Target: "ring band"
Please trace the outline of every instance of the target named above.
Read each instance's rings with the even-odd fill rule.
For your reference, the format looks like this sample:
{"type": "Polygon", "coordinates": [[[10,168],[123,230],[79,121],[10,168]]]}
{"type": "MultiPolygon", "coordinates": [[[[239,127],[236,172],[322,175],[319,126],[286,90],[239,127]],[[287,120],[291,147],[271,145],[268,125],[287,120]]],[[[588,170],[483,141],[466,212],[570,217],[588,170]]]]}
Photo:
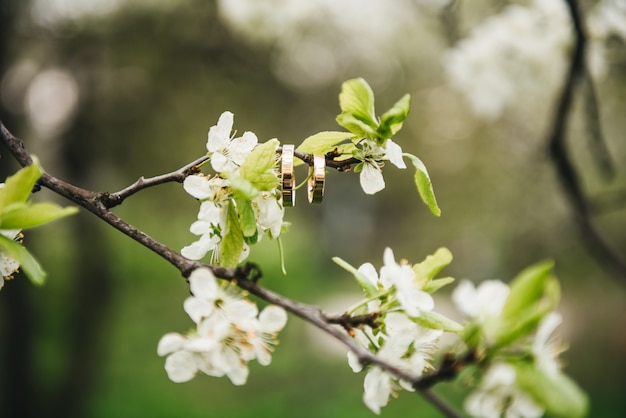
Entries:
{"type": "Polygon", "coordinates": [[[281,167],[281,179],[282,189],[283,207],[291,207],[295,206],[295,182],[294,159],[294,152],[295,148],[294,145],[288,144],[282,146],[281,167]]]}
{"type": "Polygon", "coordinates": [[[321,155],[313,155],[313,166],[309,166],[308,195],[308,199],[310,203],[317,204],[321,203],[323,198],[325,185],[325,158],[321,155]]]}

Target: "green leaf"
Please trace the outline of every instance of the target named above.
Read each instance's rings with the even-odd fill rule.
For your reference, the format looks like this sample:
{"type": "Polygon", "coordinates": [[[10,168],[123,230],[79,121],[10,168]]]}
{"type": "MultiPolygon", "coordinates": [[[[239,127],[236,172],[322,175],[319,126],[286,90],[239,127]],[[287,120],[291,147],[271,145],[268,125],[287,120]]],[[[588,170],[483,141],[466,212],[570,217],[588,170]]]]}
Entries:
{"type": "Polygon", "coordinates": [[[396,134],[402,127],[403,123],[407,116],[410,110],[410,95],[406,94],[386,112],[381,117],[380,124],[377,131],[381,139],[385,140],[396,134]]]}
{"type": "Polygon", "coordinates": [[[411,154],[403,153],[403,155],[409,158],[412,162],[416,170],[414,179],[419,193],[424,202],[435,216],[441,216],[441,211],[436,200],[428,172],[425,165],[423,163],[419,158],[411,154]]]}
{"type": "Polygon", "coordinates": [[[499,321],[495,338],[495,347],[505,346],[533,332],[547,313],[551,312],[557,305],[560,298],[560,287],[558,281],[552,274],[553,262],[548,260],[533,265],[521,271],[511,283],[509,295],[506,300],[499,321]]]}
{"type": "Polygon", "coordinates": [[[335,118],[340,125],[356,135],[361,136],[374,137],[378,124],[375,114],[374,105],[374,94],[367,82],[362,78],[356,78],[347,81],[342,84],[342,89],[339,98],[339,104],[342,112],[335,118]]]}
{"type": "Polygon", "coordinates": [[[307,137],[298,147],[297,150],[301,152],[312,154],[325,154],[334,150],[335,148],[344,149],[348,152],[355,148],[351,143],[343,144],[344,142],[352,140],[354,136],[351,132],[328,131],[323,131],[307,137]]]}
{"type": "Polygon", "coordinates": [[[0,211],[4,209],[7,206],[14,203],[22,203],[26,202],[32,191],[35,184],[43,173],[36,157],[33,157],[33,163],[30,165],[21,169],[11,176],[7,177],[4,187],[0,188],[0,211]]]}
{"type": "Polygon", "coordinates": [[[69,215],[75,214],[79,210],[74,207],[69,207],[63,208],[55,204],[46,202],[31,204],[25,203],[15,204],[10,206],[0,213],[0,227],[3,229],[19,229],[23,230],[39,226],[69,215]]]}
{"type": "Polygon", "coordinates": [[[349,272],[353,274],[358,283],[365,292],[367,297],[371,297],[379,291],[374,284],[362,273],[357,269],[342,259],[338,257],[333,257],[332,260],[337,264],[349,272]]]}
{"type": "Polygon", "coordinates": [[[450,277],[443,277],[445,278],[434,279],[428,282],[423,288],[424,291],[428,293],[433,293],[443,287],[454,282],[455,280],[454,278],[450,277]]]}
{"type": "Polygon", "coordinates": [[[231,188],[233,195],[240,199],[245,199],[249,200],[255,197],[259,194],[259,190],[256,189],[251,182],[237,175],[233,175],[229,173],[228,178],[231,183],[231,188]]]}
{"type": "Polygon", "coordinates": [[[411,319],[418,324],[424,327],[432,329],[441,330],[446,331],[444,332],[463,333],[464,327],[458,323],[436,312],[430,311],[422,311],[419,317],[412,317],[411,319]]]}
{"type": "Polygon", "coordinates": [[[17,242],[0,234],[0,252],[16,260],[19,264],[22,271],[23,271],[33,284],[38,285],[43,285],[45,281],[46,275],[37,260],[29,253],[27,249],[17,242]]]}
{"type": "Polygon", "coordinates": [[[233,204],[228,204],[226,226],[220,246],[220,265],[227,267],[233,267],[237,266],[244,244],[244,238],[237,212],[233,204]]]}
{"type": "Polygon", "coordinates": [[[252,205],[250,201],[245,199],[236,199],[237,210],[242,231],[244,237],[252,237],[257,231],[256,219],[252,205]]]}
{"type": "Polygon", "coordinates": [[[348,113],[340,113],[336,118],[337,123],[341,126],[347,129],[354,134],[355,137],[360,139],[364,138],[368,138],[375,139],[378,137],[377,131],[377,127],[364,122],[357,118],[353,115],[348,113]]]}
{"type": "Polygon", "coordinates": [[[426,257],[423,261],[414,265],[413,270],[418,280],[424,283],[427,283],[433,279],[441,270],[452,262],[453,258],[452,254],[446,247],[441,247],[435,251],[435,253],[426,257]]]}
{"type": "Polygon", "coordinates": [[[573,380],[563,373],[548,373],[542,370],[533,364],[527,363],[515,364],[517,375],[516,383],[521,388],[531,395],[540,405],[544,406],[550,416],[566,418],[581,418],[587,415],[589,407],[589,403],[587,395],[573,380]]]}
{"type": "Polygon", "coordinates": [[[351,114],[360,120],[372,126],[377,126],[374,104],[374,94],[368,83],[362,78],[356,78],[347,81],[342,84],[342,89],[339,98],[339,103],[342,113],[346,113],[351,114]]]}
{"type": "Polygon", "coordinates": [[[550,260],[546,260],[528,267],[519,273],[512,281],[510,285],[510,292],[502,311],[503,316],[507,318],[514,318],[522,311],[538,301],[544,296],[547,284],[552,275],[554,262],[550,260]]]}
{"type": "Polygon", "coordinates": [[[277,165],[276,149],[279,143],[277,139],[273,139],[263,144],[258,145],[246,158],[240,167],[240,175],[243,179],[247,180],[257,189],[261,191],[270,191],[279,186],[279,179],[276,173],[276,163],[277,165]]]}

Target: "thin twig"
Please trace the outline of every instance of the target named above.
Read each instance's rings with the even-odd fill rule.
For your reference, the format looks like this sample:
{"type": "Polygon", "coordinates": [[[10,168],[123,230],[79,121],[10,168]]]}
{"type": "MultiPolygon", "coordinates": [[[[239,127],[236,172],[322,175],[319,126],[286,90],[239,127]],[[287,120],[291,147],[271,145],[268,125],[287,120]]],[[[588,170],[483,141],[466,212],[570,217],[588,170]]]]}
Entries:
{"type": "Polygon", "coordinates": [[[107,193],[103,195],[103,201],[108,208],[114,207],[122,203],[125,199],[146,188],[170,182],[177,182],[182,183],[186,177],[200,171],[199,166],[209,158],[205,155],[177,170],[170,173],[165,174],[149,178],[140,177],[135,183],[117,192],[111,193],[107,193]]]}

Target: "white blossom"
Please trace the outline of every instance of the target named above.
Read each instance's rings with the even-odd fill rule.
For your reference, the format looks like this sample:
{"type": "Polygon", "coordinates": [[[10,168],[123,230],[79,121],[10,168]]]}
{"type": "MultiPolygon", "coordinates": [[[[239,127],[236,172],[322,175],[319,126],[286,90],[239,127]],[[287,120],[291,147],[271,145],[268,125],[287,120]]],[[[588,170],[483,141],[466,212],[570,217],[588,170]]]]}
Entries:
{"type": "Polygon", "coordinates": [[[211,164],[214,170],[219,173],[224,172],[231,172],[241,165],[247,156],[254,148],[258,142],[256,135],[252,132],[246,131],[241,137],[231,139],[231,133],[234,117],[233,113],[227,111],[222,113],[218,120],[218,123],[210,128],[208,134],[207,149],[211,155],[211,164]]]}
{"type": "Polygon", "coordinates": [[[248,300],[229,292],[218,283],[211,270],[204,268],[198,268],[192,272],[189,278],[190,290],[192,295],[185,300],[184,305],[184,310],[194,322],[199,323],[204,319],[214,314],[218,314],[225,317],[230,321],[235,321],[244,318],[257,316],[258,311],[256,305],[248,300]]]}
{"type": "Polygon", "coordinates": [[[452,300],[456,306],[463,314],[476,322],[480,325],[487,340],[491,341],[495,338],[495,334],[499,331],[498,326],[499,318],[510,290],[508,285],[498,280],[485,280],[476,287],[468,280],[462,280],[452,293],[452,300]]]}
{"type": "Polygon", "coordinates": [[[277,343],[276,336],[285,326],[287,319],[286,313],[282,308],[271,305],[267,307],[259,314],[257,306],[249,300],[222,287],[217,281],[209,269],[200,268],[193,271],[189,278],[190,288],[193,296],[185,300],[184,309],[196,324],[196,329],[187,335],[168,333],[161,338],[156,351],[161,356],[166,356],[165,369],[170,379],[175,382],[182,382],[190,380],[199,372],[216,377],[227,376],[235,386],[245,384],[249,373],[248,362],[256,359],[262,365],[270,365],[273,348],[277,343]]]}
{"type": "Polygon", "coordinates": [[[503,416],[507,418],[538,418],[543,415],[544,409],[540,406],[522,390],[516,386],[516,372],[513,366],[505,363],[495,363],[490,366],[482,380],[479,389],[470,394],[466,399],[464,406],[466,411],[473,416],[479,418],[499,418],[503,416]]]}
{"type": "Polygon", "coordinates": [[[181,254],[187,258],[194,260],[198,260],[204,257],[210,251],[215,252],[222,238],[222,233],[226,227],[227,206],[230,202],[223,202],[205,201],[201,203],[197,221],[190,226],[190,231],[195,235],[200,235],[199,239],[181,250],[181,254]]]}
{"type": "MultiPolygon", "coordinates": [[[[442,334],[442,330],[433,330],[422,327],[413,322],[404,312],[390,312],[385,317],[384,324],[379,331],[368,328],[364,330],[355,330],[355,340],[368,349],[374,344],[376,353],[379,358],[405,372],[418,376],[429,366],[428,359],[436,347],[435,343],[442,334]]],[[[379,415],[381,408],[387,405],[390,397],[395,395],[400,389],[414,391],[410,383],[399,380],[388,372],[377,366],[371,366],[368,370],[364,382],[364,389],[363,400],[367,407],[379,415]]],[[[354,372],[359,372],[363,368],[355,354],[349,351],[348,356],[348,363],[354,372]]]]}
{"type": "Polygon", "coordinates": [[[277,238],[280,234],[283,223],[284,209],[280,204],[273,192],[261,192],[252,202],[259,232],[269,231],[271,238],[277,238]]]}
{"type": "Polygon", "coordinates": [[[360,183],[364,193],[372,195],[385,188],[385,184],[381,169],[383,160],[388,160],[398,168],[405,169],[406,166],[402,158],[402,151],[401,147],[390,139],[386,139],[384,147],[380,147],[373,140],[365,139],[360,142],[362,148],[360,157],[363,162],[360,175],[360,183]]]}
{"type": "Polygon", "coordinates": [[[510,291],[509,286],[503,282],[498,280],[487,280],[480,283],[476,288],[470,280],[461,280],[455,289],[452,294],[452,300],[463,314],[480,322],[492,317],[497,317],[501,312],[510,291]]]}
{"type": "Polygon", "coordinates": [[[395,261],[393,252],[390,248],[386,248],[384,252],[384,265],[380,271],[380,281],[385,289],[394,286],[396,290],[395,294],[401,306],[409,316],[416,317],[420,316],[420,311],[431,311],[434,307],[434,301],[431,295],[421,289],[421,286],[417,283],[415,273],[410,265],[406,263],[399,264],[395,261]]]}

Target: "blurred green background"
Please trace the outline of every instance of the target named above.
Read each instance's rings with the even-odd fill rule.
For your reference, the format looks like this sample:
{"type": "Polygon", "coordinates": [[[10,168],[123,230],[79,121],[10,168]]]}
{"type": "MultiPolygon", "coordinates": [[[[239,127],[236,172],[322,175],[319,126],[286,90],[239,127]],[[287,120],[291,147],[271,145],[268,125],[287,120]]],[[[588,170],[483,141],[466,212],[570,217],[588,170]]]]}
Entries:
{"type": "MultiPolygon", "coordinates": [[[[2,0],[0,33],[1,121],[37,155],[49,173],[93,191],[117,191],[138,179],[175,170],[205,153],[206,132],[224,110],[233,111],[237,132],[254,131],[262,142],[272,138],[296,144],[319,130],[336,130],[337,98],[342,81],[361,75],[371,83],[381,112],[407,91],[413,98],[412,112],[396,140],[406,151],[418,155],[428,166],[443,215],[435,219],[418,199],[410,170],[385,167],[386,189],[375,196],[364,196],[355,174],[330,172],[323,205],[309,206],[303,193],[285,218],[294,224],[284,238],[288,276],[281,275],[276,244],[266,240],[252,250],[250,259],[263,265],[263,285],[287,296],[339,313],[361,296],[352,278],[330,261],[336,255],[357,266],[368,260],[380,267],[385,246],[393,247],[397,257],[417,262],[441,246],[449,247],[456,259],[444,272],[457,278],[510,280],[521,268],[544,258],[553,258],[562,283],[564,324],[559,331],[571,347],[564,355],[567,371],[591,395],[591,417],[626,417],[626,278],[604,268],[586,244],[548,156],[546,136],[558,87],[545,80],[544,96],[522,98],[494,123],[478,120],[460,95],[449,87],[442,71],[442,55],[458,37],[505,2],[463,2],[454,16],[416,1],[366,2],[244,1],[2,0]]],[[[0,417],[60,416],[71,417],[373,417],[361,401],[363,376],[351,373],[340,346],[297,318],[291,318],[269,368],[252,364],[248,385],[236,388],[227,380],[201,376],[186,384],[170,383],[155,349],[164,333],[186,331],[192,324],[181,308],[189,288],[171,265],[86,213],[28,233],[25,240],[49,273],[48,284],[36,289],[22,276],[6,284],[0,295],[0,417]]],[[[586,143],[580,97],[567,135],[571,153],[589,198],[603,197],[595,221],[612,246],[626,255],[626,209],[614,199],[626,185],[626,82],[624,44],[616,39],[610,46],[609,75],[597,84],[603,128],[618,174],[609,182],[601,176],[586,143]]],[[[196,217],[198,205],[177,183],[143,191],[115,209],[115,213],[177,251],[195,239],[187,230],[196,217]]],[[[404,392],[382,412],[383,416],[442,416],[417,396],[404,392]]],[[[451,383],[434,389],[459,407],[464,391],[451,383]]],[[[2,147],[0,165],[3,177],[18,168],[2,147]]],[[[452,312],[443,290],[436,305],[442,313],[452,312]]],[[[40,196],[67,204],[45,190],[40,196]]]]}

